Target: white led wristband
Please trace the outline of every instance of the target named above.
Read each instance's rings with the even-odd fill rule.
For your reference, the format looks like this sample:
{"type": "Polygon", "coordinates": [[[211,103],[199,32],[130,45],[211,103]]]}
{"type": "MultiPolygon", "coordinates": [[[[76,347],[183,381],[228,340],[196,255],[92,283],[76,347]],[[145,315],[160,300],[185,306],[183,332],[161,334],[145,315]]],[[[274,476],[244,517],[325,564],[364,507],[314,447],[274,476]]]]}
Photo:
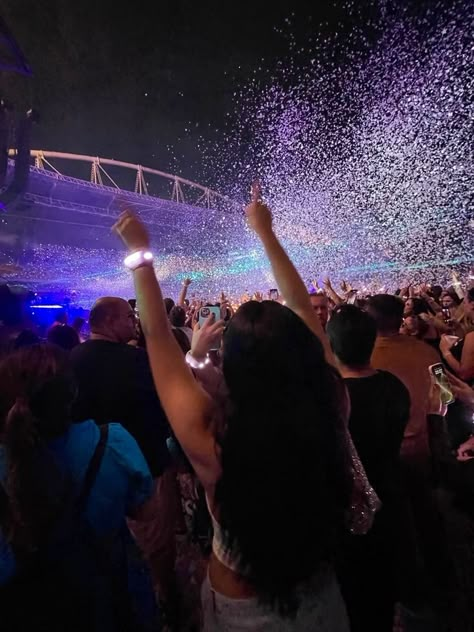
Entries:
{"type": "Polygon", "coordinates": [[[127,256],[124,260],[124,265],[129,269],[133,271],[140,267],[144,265],[151,265],[153,261],[153,255],[150,251],[144,250],[139,250],[127,256]]]}
{"type": "Polygon", "coordinates": [[[211,363],[211,358],[210,360],[208,353],[202,362],[198,361],[192,354],[190,350],[186,355],[185,359],[187,364],[193,369],[197,370],[198,369],[202,369],[204,368],[211,363]]]}

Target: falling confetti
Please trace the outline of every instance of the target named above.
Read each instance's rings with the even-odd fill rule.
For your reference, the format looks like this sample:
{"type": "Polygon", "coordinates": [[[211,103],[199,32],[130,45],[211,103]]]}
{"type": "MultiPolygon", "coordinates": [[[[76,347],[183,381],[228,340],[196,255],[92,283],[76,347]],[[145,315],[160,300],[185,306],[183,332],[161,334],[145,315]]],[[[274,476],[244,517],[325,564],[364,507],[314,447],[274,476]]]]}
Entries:
{"type": "MultiPolygon", "coordinates": [[[[340,28],[330,37],[322,28],[302,43],[292,34],[292,17],[275,30],[288,42],[288,54],[270,69],[264,59],[256,60],[255,71],[244,86],[235,86],[235,111],[228,114],[229,128],[220,132],[220,142],[211,144],[202,135],[203,181],[243,204],[254,176],[262,178],[266,199],[273,209],[277,232],[307,282],[328,275],[336,281],[347,278],[361,290],[393,289],[419,280],[448,282],[453,266],[464,274],[473,262],[473,175],[472,148],[474,112],[474,5],[467,1],[438,2],[403,3],[373,0],[370,13],[362,17],[359,2],[343,5],[340,28]]],[[[213,299],[223,290],[231,296],[240,296],[245,290],[266,291],[275,284],[260,244],[246,227],[241,211],[233,206],[204,213],[170,228],[157,227],[168,247],[159,249],[155,268],[167,294],[176,295],[183,277],[194,279],[189,293],[213,299]]],[[[132,295],[131,277],[123,270],[121,252],[84,242],[83,246],[35,244],[21,279],[60,289],[75,287],[90,299],[102,294],[132,295]]]]}
{"type": "MultiPolygon", "coordinates": [[[[415,14],[394,4],[379,3],[371,24],[372,42],[368,42],[367,29],[354,29],[342,40],[335,34],[332,43],[316,37],[312,50],[300,50],[296,41],[290,39],[291,56],[283,60],[272,77],[256,75],[236,97],[236,110],[241,112],[238,126],[228,131],[220,158],[222,178],[219,185],[238,196],[257,173],[264,180],[268,200],[275,213],[277,230],[303,274],[309,279],[329,274],[379,286],[381,280],[394,285],[408,279],[446,280],[448,266],[460,266],[463,271],[473,259],[472,219],[472,149],[474,110],[474,49],[471,36],[474,25],[473,3],[455,2],[447,9],[441,4],[429,4],[415,14]],[[241,156],[245,147],[245,158],[228,164],[227,155],[241,156]],[[330,56],[338,49],[338,63],[330,56]]],[[[356,10],[353,5],[346,5],[347,15],[356,10]]]]}

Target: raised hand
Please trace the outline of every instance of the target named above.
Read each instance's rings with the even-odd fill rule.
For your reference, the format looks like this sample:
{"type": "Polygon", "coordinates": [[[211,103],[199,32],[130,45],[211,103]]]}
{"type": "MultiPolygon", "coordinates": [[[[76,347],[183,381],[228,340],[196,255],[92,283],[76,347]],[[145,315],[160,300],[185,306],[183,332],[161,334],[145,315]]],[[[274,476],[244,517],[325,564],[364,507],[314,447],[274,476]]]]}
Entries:
{"type": "Polygon", "coordinates": [[[262,302],[263,298],[263,294],[260,292],[255,292],[254,295],[254,300],[258,302],[262,302]]]}
{"type": "Polygon", "coordinates": [[[192,281],[190,278],[186,278],[183,282],[183,285],[187,287],[189,287],[191,285],[192,281]]]}
{"type": "Polygon", "coordinates": [[[262,203],[261,194],[260,183],[257,181],[252,184],[251,193],[251,201],[245,210],[246,215],[249,226],[260,236],[272,230],[272,216],[270,210],[266,205],[262,203]]]}
{"type": "Polygon", "coordinates": [[[112,228],[120,237],[128,249],[132,252],[144,249],[149,249],[150,243],[148,232],[144,225],[132,211],[126,209],[119,217],[119,218],[112,228]]]}

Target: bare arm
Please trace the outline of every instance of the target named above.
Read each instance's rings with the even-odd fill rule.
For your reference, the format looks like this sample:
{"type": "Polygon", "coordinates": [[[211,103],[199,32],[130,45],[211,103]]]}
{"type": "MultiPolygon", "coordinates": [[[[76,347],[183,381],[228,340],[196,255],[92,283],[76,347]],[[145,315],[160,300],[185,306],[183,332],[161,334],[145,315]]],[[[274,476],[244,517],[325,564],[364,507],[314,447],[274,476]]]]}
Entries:
{"type": "Polygon", "coordinates": [[[399,297],[402,299],[408,297],[409,291],[409,287],[411,286],[407,286],[405,287],[400,289],[399,297]]]}
{"type": "Polygon", "coordinates": [[[441,316],[437,315],[437,316],[431,318],[431,322],[436,328],[440,334],[454,335],[458,335],[459,331],[459,327],[458,324],[454,323],[451,325],[445,323],[441,316]]]}
{"type": "Polygon", "coordinates": [[[446,361],[461,379],[466,380],[470,380],[474,378],[474,332],[470,332],[465,338],[460,362],[452,355],[449,344],[444,338],[439,346],[446,361]]]}
{"type": "Polygon", "coordinates": [[[467,384],[458,378],[456,378],[453,374],[449,374],[448,377],[450,383],[451,389],[455,396],[455,398],[461,401],[470,409],[474,412],[474,390],[467,384]]]}
{"type": "Polygon", "coordinates": [[[337,294],[337,293],[334,289],[329,278],[328,278],[324,280],[324,282],[325,290],[327,294],[332,300],[335,304],[336,305],[341,305],[345,302],[343,298],[337,294]]]}
{"type": "Polygon", "coordinates": [[[462,300],[464,299],[464,293],[461,281],[460,280],[459,274],[455,272],[452,273],[452,278],[453,282],[452,284],[455,292],[459,299],[462,300]]]}
{"type": "Polygon", "coordinates": [[[155,480],[154,487],[154,491],[151,497],[141,505],[128,512],[128,517],[136,521],[141,522],[145,522],[150,521],[156,519],[156,503],[155,498],[157,482],[155,480]]]}
{"type": "Polygon", "coordinates": [[[425,292],[421,292],[421,297],[425,299],[436,315],[442,312],[442,307],[430,296],[425,292]]]}
{"type": "Polygon", "coordinates": [[[185,307],[185,301],[187,293],[189,286],[192,281],[188,278],[183,281],[183,282],[180,294],[178,300],[178,306],[185,307]]]}
{"type": "MultiPolygon", "coordinates": [[[[208,421],[212,412],[212,402],[195,380],[172,333],[170,324],[167,316],[161,291],[153,267],[149,265],[144,265],[133,272],[141,323],[146,341],[154,382],[164,410],[177,438],[204,486],[208,489],[214,485],[220,473],[213,433],[209,427],[208,421]]],[[[130,212],[124,212],[114,228],[131,251],[148,248],[148,236],[144,227],[130,212]]]]}
{"type": "Polygon", "coordinates": [[[333,355],[326,335],[319,321],[312,308],[307,289],[299,274],[273,231],[271,214],[269,209],[259,201],[260,193],[258,188],[254,187],[252,194],[252,201],[246,210],[247,218],[250,225],[260,238],[272,268],[275,279],[288,307],[294,311],[318,337],[323,345],[327,361],[334,363],[333,355]]]}

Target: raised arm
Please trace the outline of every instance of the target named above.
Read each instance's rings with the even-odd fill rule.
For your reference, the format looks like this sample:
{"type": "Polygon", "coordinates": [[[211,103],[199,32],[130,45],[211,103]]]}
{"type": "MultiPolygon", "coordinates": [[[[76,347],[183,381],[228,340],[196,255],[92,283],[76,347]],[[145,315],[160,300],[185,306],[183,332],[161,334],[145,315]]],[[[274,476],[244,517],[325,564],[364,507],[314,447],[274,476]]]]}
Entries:
{"type": "MultiPolygon", "coordinates": [[[[170,324],[167,316],[161,291],[151,261],[135,269],[133,273],[141,324],[146,341],[154,382],[164,410],[177,438],[204,486],[208,489],[214,485],[220,473],[214,437],[209,425],[209,420],[212,413],[212,401],[195,380],[172,333],[170,324]]],[[[114,228],[131,252],[149,251],[149,237],[143,224],[131,213],[127,211],[120,216],[114,228]]]]}
{"type": "Polygon", "coordinates": [[[425,299],[435,314],[440,314],[442,311],[442,307],[435,301],[433,297],[429,296],[429,294],[425,291],[421,291],[420,296],[425,299]]]}
{"type": "Polygon", "coordinates": [[[186,278],[183,282],[182,286],[178,300],[178,306],[185,307],[185,301],[187,293],[189,286],[192,282],[190,278],[186,278]]]}
{"type": "Polygon", "coordinates": [[[341,305],[345,302],[343,298],[337,294],[337,293],[334,289],[329,278],[330,277],[326,277],[323,281],[324,286],[327,296],[333,301],[335,305],[341,305]]]}
{"type": "Polygon", "coordinates": [[[333,355],[326,335],[312,307],[307,289],[299,274],[275,234],[272,227],[272,217],[269,208],[260,201],[260,190],[258,184],[254,184],[252,188],[252,199],[246,210],[247,219],[249,224],[259,237],[269,259],[275,279],[288,307],[293,310],[320,339],[325,351],[326,358],[329,362],[334,363],[333,355]]]}
{"type": "Polygon", "coordinates": [[[452,275],[452,285],[456,294],[460,300],[464,300],[464,292],[461,281],[460,280],[459,274],[453,270],[452,275]]]}

